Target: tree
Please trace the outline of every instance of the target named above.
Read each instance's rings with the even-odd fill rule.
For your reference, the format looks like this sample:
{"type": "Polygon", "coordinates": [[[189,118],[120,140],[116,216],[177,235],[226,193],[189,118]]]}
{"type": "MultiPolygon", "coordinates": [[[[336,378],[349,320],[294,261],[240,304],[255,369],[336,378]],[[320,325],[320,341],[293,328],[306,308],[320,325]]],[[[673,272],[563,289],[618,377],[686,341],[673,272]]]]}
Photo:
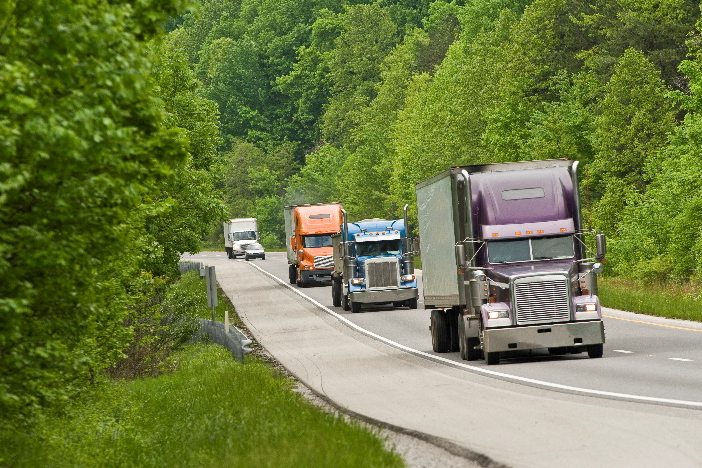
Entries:
{"type": "Polygon", "coordinates": [[[186,159],[185,145],[180,133],[164,126],[164,114],[149,77],[149,65],[145,42],[159,32],[169,15],[175,16],[179,1],[140,2],[135,5],[105,1],[38,1],[10,2],[0,22],[0,207],[0,291],[0,414],[30,414],[40,407],[64,401],[83,386],[94,373],[118,359],[131,334],[121,323],[132,300],[126,287],[138,273],[143,229],[139,207],[142,199],[186,159]]]}

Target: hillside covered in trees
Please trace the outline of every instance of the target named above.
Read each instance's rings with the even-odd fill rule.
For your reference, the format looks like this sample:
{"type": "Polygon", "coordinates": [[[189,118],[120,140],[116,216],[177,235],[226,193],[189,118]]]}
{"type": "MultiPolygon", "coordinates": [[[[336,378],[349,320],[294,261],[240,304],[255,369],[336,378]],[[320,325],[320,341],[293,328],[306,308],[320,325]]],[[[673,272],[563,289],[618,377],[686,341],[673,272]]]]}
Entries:
{"type": "Polygon", "coordinates": [[[220,184],[231,216],[257,216],[269,247],[283,244],[282,206],[293,203],[342,202],[352,218],[399,216],[404,203],[414,204],[414,184],[450,166],[533,159],[568,158],[581,161],[581,191],[587,224],[610,235],[609,272],[636,278],[686,280],[702,271],[700,130],[700,5],[690,0],[646,1],[512,0],[331,2],[324,0],[287,1],[255,0],[203,0],[199,7],[171,22],[162,53],[192,72],[201,95],[217,104],[222,132],[220,184]]]}

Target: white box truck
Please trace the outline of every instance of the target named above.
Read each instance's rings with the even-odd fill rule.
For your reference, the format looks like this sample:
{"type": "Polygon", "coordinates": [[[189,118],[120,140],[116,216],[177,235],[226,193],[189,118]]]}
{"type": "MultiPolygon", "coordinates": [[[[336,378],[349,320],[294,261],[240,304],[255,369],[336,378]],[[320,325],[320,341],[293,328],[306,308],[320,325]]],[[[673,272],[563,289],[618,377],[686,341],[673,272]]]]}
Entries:
{"type": "Polygon", "coordinates": [[[257,242],[258,237],[257,222],[257,218],[235,218],[223,223],[225,246],[225,250],[229,259],[245,255],[245,250],[244,246],[250,244],[257,242]]]}

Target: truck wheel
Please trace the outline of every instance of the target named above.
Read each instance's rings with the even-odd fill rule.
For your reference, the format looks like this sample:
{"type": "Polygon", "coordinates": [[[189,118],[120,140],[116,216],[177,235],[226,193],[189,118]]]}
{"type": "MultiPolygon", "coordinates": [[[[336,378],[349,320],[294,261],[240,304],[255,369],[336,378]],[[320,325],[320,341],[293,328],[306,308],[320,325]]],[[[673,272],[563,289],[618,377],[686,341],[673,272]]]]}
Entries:
{"type": "Polygon", "coordinates": [[[245,254],[245,260],[248,261],[250,260],[248,254],[245,254]]]}
{"type": "Polygon", "coordinates": [[[348,311],[350,310],[349,299],[348,295],[344,295],[343,298],[343,310],[348,311]]]}
{"type": "Polygon", "coordinates": [[[458,322],[460,315],[458,311],[452,309],[446,314],[448,319],[449,324],[450,336],[450,346],[449,351],[454,352],[459,351],[460,349],[458,322]]]}
{"type": "Polygon", "coordinates": [[[485,352],[485,361],[487,365],[495,365],[499,364],[500,360],[499,352],[485,352]]]}
{"type": "Polygon", "coordinates": [[[265,260],[265,255],[266,254],[262,255],[261,259],[264,260],[265,260]]]}
{"type": "Polygon", "coordinates": [[[352,301],[350,303],[352,311],[352,313],[360,313],[361,311],[361,303],[360,303],[352,301]]]}
{"type": "Polygon", "coordinates": [[[332,302],[334,307],[339,307],[341,304],[341,282],[336,280],[333,280],[332,285],[332,302]]]}
{"type": "Polygon", "coordinates": [[[451,344],[450,335],[450,329],[447,314],[441,310],[432,310],[431,315],[431,325],[432,347],[435,352],[441,353],[448,352],[451,344]]]}
{"type": "Polygon", "coordinates": [[[297,268],[292,264],[290,265],[289,266],[289,280],[290,284],[295,284],[297,279],[297,268]]]}
{"type": "Polygon", "coordinates": [[[594,344],[590,345],[587,345],[587,352],[589,357],[592,358],[601,358],[603,355],[603,344],[594,344]]]}
{"type": "Polygon", "coordinates": [[[418,302],[417,298],[412,298],[407,301],[407,304],[410,309],[417,309],[418,303],[418,302]]]}

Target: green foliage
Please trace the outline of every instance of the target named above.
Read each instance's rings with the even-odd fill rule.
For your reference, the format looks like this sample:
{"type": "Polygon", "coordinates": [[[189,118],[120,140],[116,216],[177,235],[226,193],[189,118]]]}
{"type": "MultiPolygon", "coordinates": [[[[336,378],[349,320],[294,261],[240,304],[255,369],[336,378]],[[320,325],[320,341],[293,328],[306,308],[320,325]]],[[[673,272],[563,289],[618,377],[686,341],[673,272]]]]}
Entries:
{"type": "Polygon", "coordinates": [[[385,450],[382,442],[373,432],[354,423],[347,423],[343,417],[325,412],[307,401],[292,389],[292,381],[281,376],[259,361],[247,359],[246,365],[239,365],[224,348],[214,345],[193,345],[170,359],[169,366],[176,370],[172,374],[126,382],[115,381],[101,385],[86,399],[74,402],[69,415],[46,419],[28,431],[7,429],[0,431],[0,464],[12,466],[224,466],[269,466],[296,467],[303,466],[380,467],[403,466],[399,455],[385,450]]]}
{"type": "Polygon", "coordinates": [[[10,2],[0,22],[0,225],[0,291],[0,413],[29,416],[39,407],[64,402],[82,388],[89,379],[120,356],[132,334],[122,324],[132,300],[127,291],[132,278],[137,276],[144,248],[143,219],[152,207],[141,204],[187,157],[183,134],[164,125],[164,111],[149,75],[148,53],[144,41],[158,32],[169,15],[174,15],[179,1],[147,1],[131,4],[102,1],[38,1],[10,2]]]}

